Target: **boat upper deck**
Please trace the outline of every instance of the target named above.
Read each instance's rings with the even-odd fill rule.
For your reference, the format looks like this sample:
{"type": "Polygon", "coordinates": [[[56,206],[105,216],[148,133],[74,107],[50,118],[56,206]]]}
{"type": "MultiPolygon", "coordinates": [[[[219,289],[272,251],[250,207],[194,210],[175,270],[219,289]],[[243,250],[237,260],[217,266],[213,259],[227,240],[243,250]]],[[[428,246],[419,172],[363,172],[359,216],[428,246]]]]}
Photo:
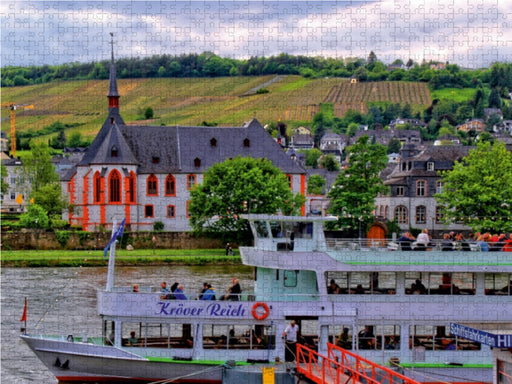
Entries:
{"type": "Polygon", "coordinates": [[[397,242],[386,239],[351,239],[325,238],[323,223],[335,221],[336,217],[307,217],[264,215],[242,215],[249,220],[254,237],[254,247],[240,247],[243,264],[261,267],[298,270],[303,269],[320,272],[324,270],[355,271],[409,271],[480,272],[512,273],[512,252],[503,252],[499,251],[483,252],[474,244],[465,245],[455,242],[451,244],[451,252],[438,240],[433,240],[428,248],[416,249],[414,243],[404,251],[397,242]]]}

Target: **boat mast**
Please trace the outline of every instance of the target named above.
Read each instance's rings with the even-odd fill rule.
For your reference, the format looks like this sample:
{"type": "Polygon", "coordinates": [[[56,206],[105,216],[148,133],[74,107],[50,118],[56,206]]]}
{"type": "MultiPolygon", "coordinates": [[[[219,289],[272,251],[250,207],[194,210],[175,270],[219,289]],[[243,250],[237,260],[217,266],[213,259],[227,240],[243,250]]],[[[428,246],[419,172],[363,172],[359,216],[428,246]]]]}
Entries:
{"type": "Polygon", "coordinates": [[[113,288],[114,284],[114,271],[115,261],[116,239],[113,239],[116,234],[117,222],[114,218],[113,222],[112,231],[111,244],[109,252],[109,259],[107,276],[106,291],[110,292],[113,288]]]}

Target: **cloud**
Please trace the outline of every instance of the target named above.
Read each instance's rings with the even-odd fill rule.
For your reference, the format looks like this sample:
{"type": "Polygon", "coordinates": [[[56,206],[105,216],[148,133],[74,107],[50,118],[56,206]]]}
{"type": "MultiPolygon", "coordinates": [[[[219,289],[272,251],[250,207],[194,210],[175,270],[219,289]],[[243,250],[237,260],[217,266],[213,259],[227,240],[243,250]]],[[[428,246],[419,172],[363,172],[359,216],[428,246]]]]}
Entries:
{"type": "Polygon", "coordinates": [[[11,0],[0,4],[3,29],[2,34],[2,65],[35,65],[98,61],[110,58],[109,32],[115,32],[116,57],[138,57],[156,54],[184,54],[211,51],[221,56],[243,59],[252,56],[268,56],[283,53],[298,55],[333,57],[367,57],[370,51],[374,51],[380,60],[389,63],[398,58],[403,59],[449,61],[467,67],[486,66],[495,61],[509,60],[512,43],[512,2],[505,0],[458,0],[410,1],[392,0],[350,2],[342,1],[291,2],[273,1],[220,2],[216,1],[148,2],[121,1],[111,2],[28,2],[11,0]]]}

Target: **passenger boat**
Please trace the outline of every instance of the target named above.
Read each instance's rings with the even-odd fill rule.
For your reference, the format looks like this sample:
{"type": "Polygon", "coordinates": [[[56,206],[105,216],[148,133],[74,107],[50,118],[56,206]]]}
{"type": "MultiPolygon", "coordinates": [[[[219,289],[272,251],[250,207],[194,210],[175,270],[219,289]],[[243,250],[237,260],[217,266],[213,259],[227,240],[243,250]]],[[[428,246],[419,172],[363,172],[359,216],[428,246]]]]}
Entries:
{"type": "Polygon", "coordinates": [[[114,283],[114,258],[111,252],[106,288],[97,292],[98,310],[103,322],[101,334],[96,337],[77,337],[70,335],[55,337],[26,334],[20,336],[60,381],[123,382],[147,382],[164,381],[221,383],[223,368],[251,364],[273,364],[284,361],[289,344],[282,337],[285,328],[294,319],[300,327],[298,342],[321,353],[326,351],[330,342],[377,363],[390,366],[404,375],[420,382],[476,382],[491,383],[493,378],[491,347],[450,334],[452,324],[483,329],[510,330],[512,315],[512,252],[442,251],[433,243],[431,251],[402,251],[382,240],[335,239],[325,236],[324,223],[337,219],[332,217],[305,217],[249,214],[242,217],[249,221],[254,238],[254,247],[240,247],[243,264],[254,267],[254,292],[244,292],[235,300],[217,301],[161,299],[160,287],[141,287],[141,292],[135,294],[130,287],[117,287],[114,283]],[[130,340],[131,330],[136,330],[136,340],[130,340]]]}

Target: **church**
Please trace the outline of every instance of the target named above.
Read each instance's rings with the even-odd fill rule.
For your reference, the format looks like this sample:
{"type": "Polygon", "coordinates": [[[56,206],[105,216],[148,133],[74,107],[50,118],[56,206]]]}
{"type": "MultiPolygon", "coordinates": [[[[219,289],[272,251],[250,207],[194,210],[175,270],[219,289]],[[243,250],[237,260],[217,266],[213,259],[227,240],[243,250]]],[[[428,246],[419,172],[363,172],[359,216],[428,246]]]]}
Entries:
{"type": "Polygon", "coordinates": [[[62,189],[71,206],[64,218],[72,225],[81,227],[85,232],[111,228],[114,221],[119,222],[125,217],[127,229],[133,231],[152,231],[156,222],[163,222],[165,231],[190,231],[188,208],[191,190],[202,181],[204,172],[214,164],[240,156],[244,157],[265,158],[287,175],[293,192],[306,195],[306,174],[302,166],[285,153],[255,118],[237,127],[167,126],[141,126],[125,124],[120,112],[120,96],[118,91],[112,43],[108,98],[108,115],[100,130],[81,160],[61,177],[62,189]]]}

